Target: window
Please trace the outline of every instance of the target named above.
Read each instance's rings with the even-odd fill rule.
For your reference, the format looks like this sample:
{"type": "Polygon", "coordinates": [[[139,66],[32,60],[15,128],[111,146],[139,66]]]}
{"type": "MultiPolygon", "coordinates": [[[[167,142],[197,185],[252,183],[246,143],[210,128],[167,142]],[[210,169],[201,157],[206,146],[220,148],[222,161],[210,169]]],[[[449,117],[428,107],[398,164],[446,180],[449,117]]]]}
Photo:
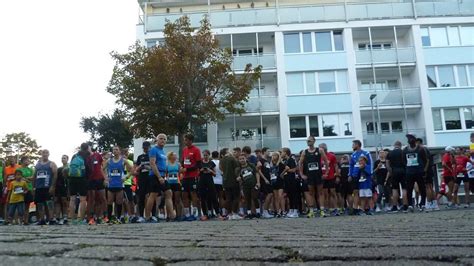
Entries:
{"type": "Polygon", "coordinates": [[[464,65],[460,65],[462,66],[457,66],[458,84],[458,86],[463,87],[469,86],[468,85],[468,79],[467,75],[466,66],[464,65]]]}
{"type": "Polygon", "coordinates": [[[462,129],[460,117],[459,109],[444,109],[444,115],[446,130],[451,130],[462,129]]]}
{"type": "Polygon", "coordinates": [[[327,137],[330,136],[338,136],[339,129],[338,116],[339,115],[324,115],[322,116],[323,136],[327,137]]]}
{"type": "Polygon", "coordinates": [[[259,48],[244,48],[234,49],[233,51],[233,55],[236,56],[248,56],[255,55],[259,54],[259,55],[263,54],[263,48],[261,47],[259,48]]]}
{"type": "Polygon", "coordinates": [[[175,144],[175,136],[173,135],[169,135],[167,136],[167,140],[166,144],[171,144],[171,145],[175,144]]]}
{"type": "Polygon", "coordinates": [[[387,90],[398,89],[398,81],[396,80],[380,80],[375,83],[372,81],[362,81],[359,89],[360,91],[375,90],[387,90]]]}
{"type": "Polygon", "coordinates": [[[473,129],[474,127],[474,107],[472,108],[462,108],[464,115],[465,125],[466,129],[473,129]]]}
{"type": "Polygon", "coordinates": [[[194,143],[206,143],[207,141],[207,126],[205,123],[204,125],[198,126],[192,125],[191,127],[194,137],[194,143]]]}
{"type": "Polygon", "coordinates": [[[392,128],[392,132],[403,132],[403,126],[402,121],[392,121],[391,124],[392,128]]]}
{"type": "MultiPolygon", "coordinates": [[[[402,121],[387,121],[385,122],[380,122],[381,129],[382,133],[388,134],[392,133],[403,132],[403,128],[402,121]]],[[[374,134],[374,127],[372,122],[366,122],[366,129],[368,134],[374,134]]],[[[378,125],[376,122],[375,124],[375,128],[377,131],[378,127],[378,125]]]]}
{"type": "Polygon", "coordinates": [[[334,47],[336,51],[342,51],[344,50],[343,39],[342,31],[334,31],[333,33],[334,43],[334,47]]]}
{"type": "Polygon", "coordinates": [[[318,120],[318,116],[309,116],[309,120],[310,136],[319,137],[319,131],[318,120]]]}
{"type": "Polygon", "coordinates": [[[433,88],[437,87],[436,76],[435,71],[435,67],[433,66],[427,66],[426,68],[428,84],[429,88],[433,88]]]}
{"type": "Polygon", "coordinates": [[[430,30],[430,37],[432,46],[448,46],[448,41],[446,31],[446,27],[432,27],[430,30]]]}
{"type": "Polygon", "coordinates": [[[337,74],[337,91],[340,92],[347,92],[348,90],[347,73],[346,71],[337,71],[336,76],[337,74]]]}
{"type": "Polygon", "coordinates": [[[332,51],[331,34],[331,32],[317,32],[315,33],[316,43],[316,51],[320,52],[323,51],[332,51]]]}
{"type": "Polygon", "coordinates": [[[439,83],[441,87],[455,87],[455,82],[454,78],[453,67],[451,66],[438,66],[438,73],[439,83]]]}
{"type": "Polygon", "coordinates": [[[284,39],[285,53],[299,53],[300,51],[300,40],[299,33],[289,33],[291,34],[286,34],[284,35],[284,39]]]}
{"type": "Polygon", "coordinates": [[[334,72],[332,71],[326,71],[324,72],[319,72],[318,75],[319,85],[319,89],[320,93],[323,93],[336,92],[335,81],[334,72]]]}
{"type": "Polygon", "coordinates": [[[441,114],[441,110],[433,110],[432,112],[433,116],[434,130],[437,131],[443,130],[443,124],[441,114]]]}
{"type": "Polygon", "coordinates": [[[339,117],[340,129],[342,134],[340,135],[348,136],[352,136],[352,132],[351,128],[352,124],[351,119],[351,115],[349,114],[340,114],[339,117]]]}
{"type": "Polygon", "coordinates": [[[422,45],[425,47],[427,47],[431,46],[431,43],[429,33],[429,29],[427,28],[421,28],[422,41],[422,45]]]}
{"type": "Polygon", "coordinates": [[[462,45],[466,46],[469,45],[474,45],[474,26],[462,26],[460,32],[462,45]]]}
{"type": "Polygon", "coordinates": [[[311,37],[312,33],[308,32],[310,33],[304,33],[302,34],[303,40],[303,52],[312,52],[312,39],[311,37]]]}
{"type": "Polygon", "coordinates": [[[146,40],[146,46],[147,48],[151,48],[159,45],[159,41],[155,39],[156,40],[146,40]]]}
{"type": "Polygon", "coordinates": [[[370,50],[371,47],[374,50],[390,49],[392,48],[392,44],[390,43],[372,43],[372,45],[369,44],[371,43],[359,43],[358,45],[358,49],[361,50],[370,50]]]}
{"type": "Polygon", "coordinates": [[[316,86],[315,73],[311,72],[307,72],[305,73],[306,89],[306,93],[316,93],[316,86]]]}
{"type": "Polygon", "coordinates": [[[452,46],[458,46],[460,45],[459,32],[459,28],[457,27],[448,27],[448,35],[449,45],[452,46]]]}
{"type": "Polygon", "coordinates": [[[306,134],[306,124],[305,117],[291,117],[289,118],[290,124],[290,138],[298,138],[307,137],[306,134]]]}
{"type": "Polygon", "coordinates": [[[390,122],[381,122],[381,127],[382,133],[390,133],[390,122]]]}
{"type": "Polygon", "coordinates": [[[304,93],[303,74],[304,73],[288,73],[287,76],[287,88],[288,94],[300,94],[304,93]]]}
{"type": "MultiPolygon", "coordinates": [[[[374,123],[372,122],[366,122],[366,127],[368,134],[374,134],[374,123]]],[[[377,124],[375,122],[375,130],[379,129],[378,128],[377,124]]]]}

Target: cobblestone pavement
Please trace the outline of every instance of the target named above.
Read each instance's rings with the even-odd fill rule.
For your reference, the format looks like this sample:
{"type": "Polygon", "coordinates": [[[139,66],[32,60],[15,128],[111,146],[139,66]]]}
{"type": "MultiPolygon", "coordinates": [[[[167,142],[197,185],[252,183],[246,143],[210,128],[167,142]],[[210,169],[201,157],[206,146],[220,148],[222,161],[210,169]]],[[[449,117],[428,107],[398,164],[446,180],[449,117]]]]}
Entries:
{"type": "Polygon", "coordinates": [[[0,265],[101,265],[105,264],[122,265],[161,265],[165,264],[190,265],[257,265],[282,263],[286,264],[359,265],[438,265],[457,264],[472,265],[474,261],[474,210],[453,210],[428,213],[389,214],[372,216],[286,219],[238,221],[221,221],[144,224],[81,226],[0,226],[0,265]]]}

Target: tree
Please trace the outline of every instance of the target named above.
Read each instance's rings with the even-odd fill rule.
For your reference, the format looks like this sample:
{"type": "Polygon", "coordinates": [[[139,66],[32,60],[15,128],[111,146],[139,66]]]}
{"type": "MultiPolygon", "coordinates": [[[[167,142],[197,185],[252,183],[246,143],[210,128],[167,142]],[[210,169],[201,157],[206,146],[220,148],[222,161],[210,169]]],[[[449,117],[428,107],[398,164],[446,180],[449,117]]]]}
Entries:
{"type": "Polygon", "coordinates": [[[11,133],[5,135],[1,142],[0,149],[0,157],[13,156],[19,159],[23,156],[29,156],[30,160],[35,161],[39,159],[41,155],[39,155],[41,147],[37,144],[36,140],[32,139],[28,133],[22,132],[17,133],[11,133]]]}
{"type": "Polygon", "coordinates": [[[236,75],[231,68],[233,58],[229,49],[222,49],[210,31],[210,25],[207,19],[202,19],[200,28],[196,30],[191,28],[189,18],[185,16],[174,22],[167,22],[164,32],[165,39],[163,45],[151,48],[147,48],[137,43],[129,48],[128,53],[122,54],[115,52],[110,53],[115,62],[113,74],[106,91],[117,97],[117,102],[127,114],[132,129],[136,136],[145,137],[152,137],[159,133],[179,136],[180,147],[182,148],[182,136],[191,131],[191,125],[200,126],[207,123],[224,120],[226,112],[239,114],[244,112],[244,105],[255,82],[260,77],[261,66],[254,68],[249,64],[241,75],[236,75]]]}
{"type": "Polygon", "coordinates": [[[116,109],[111,115],[107,114],[100,114],[95,117],[82,117],[80,124],[85,133],[89,133],[91,141],[97,144],[99,151],[110,150],[111,146],[118,145],[123,148],[129,148],[132,144],[133,138],[133,134],[130,128],[128,121],[126,121],[124,114],[120,111],[116,109]]]}

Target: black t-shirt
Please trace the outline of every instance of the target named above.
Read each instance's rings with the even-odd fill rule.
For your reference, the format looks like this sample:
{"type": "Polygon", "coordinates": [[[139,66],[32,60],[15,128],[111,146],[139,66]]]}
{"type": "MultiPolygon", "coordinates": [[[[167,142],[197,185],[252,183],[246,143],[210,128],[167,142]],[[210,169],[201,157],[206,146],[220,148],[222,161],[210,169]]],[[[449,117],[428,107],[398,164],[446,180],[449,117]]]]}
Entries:
{"type": "Polygon", "coordinates": [[[341,180],[345,181],[348,180],[349,171],[350,167],[349,162],[345,163],[339,163],[340,175],[341,180]]]}
{"type": "Polygon", "coordinates": [[[377,160],[374,164],[374,172],[376,177],[377,183],[378,184],[383,185],[385,181],[385,179],[387,175],[388,170],[387,168],[386,161],[377,160]],[[381,164],[381,166],[376,172],[375,169],[379,166],[377,165],[381,164]]]}
{"type": "Polygon", "coordinates": [[[64,167],[59,167],[57,171],[57,177],[56,184],[56,188],[62,187],[66,187],[66,183],[65,180],[63,173],[64,167]]]}
{"type": "MultiPolygon", "coordinates": [[[[206,162],[202,161],[201,164],[202,169],[206,168],[212,170],[216,167],[216,164],[211,160],[208,162],[206,162]]],[[[203,178],[211,178],[213,177],[212,173],[206,173],[202,171],[200,173],[200,177],[203,178]]]]}
{"type": "Polygon", "coordinates": [[[267,180],[270,180],[270,165],[268,161],[263,158],[261,158],[258,160],[262,166],[261,167],[261,171],[263,175],[264,175],[267,180]]]}
{"type": "Polygon", "coordinates": [[[139,177],[143,177],[145,178],[150,175],[149,174],[150,168],[151,170],[150,162],[148,154],[143,154],[139,155],[135,164],[135,165],[139,167],[141,166],[141,171],[140,169],[139,177]]]}
{"type": "MultiPolygon", "coordinates": [[[[296,168],[296,161],[292,158],[291,157],[286,160],[284,160],[282,161],[284,165],[289,167],[291,169],[296,168]]],[[[284,176],[287,178],[294,178],[296,177],[295,173],[286,172],[288,173],[284,176]]]]}
{"type": "Polygon", "coordinates": [[[396,148],[396,149],[393,150],[389,152],[386,159],[390,161],[390,167],[394,170],[392,171],[397,171],[404,170],[405,167],[403,154],[401,149],[396,148]]]}
{"type": "Polygon", "coordinates": [[[403,154],[404,162],[406,166],[406,173],[409,174],[420,174],[424,172],[425,163],[427,154],[424,148],[417,146],[413,149],[407,147],[403,150],[403,154]]]}

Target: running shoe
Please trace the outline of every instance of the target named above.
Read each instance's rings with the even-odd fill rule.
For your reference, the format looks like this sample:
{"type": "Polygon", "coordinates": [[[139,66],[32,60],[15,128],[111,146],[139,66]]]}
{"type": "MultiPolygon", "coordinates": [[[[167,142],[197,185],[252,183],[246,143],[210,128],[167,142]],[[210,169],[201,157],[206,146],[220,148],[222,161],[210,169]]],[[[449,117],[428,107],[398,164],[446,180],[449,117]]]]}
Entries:
{"type": "Polygon", "coordinates": [[[48,222],[48,225],[56,225],[57,223],[55,219],[51,220],[48,222]]]}
{"type": "Polygon", "coordinates": [[[159,222],[159,219],[157,217],[153,216],[152,215],[151,219],[156,222],[159,222]]]}
{"type": "Polygon", "coordinates": [[[43,225],[46,225],[47,224],[46,221],[42,220],[40,220],[40,221],[35,224],[41,226],[43,225]]]}
{"type": "Polygon", "coordinates": [[[309,210],[308,215],[307,213],[307,218],[314,218],[315,217],[314,214],[313,210],[309,210]]]}
{"type": "Polygon", "coordinates": [[[382,211],[379,206],[377,206],[375,211],[376,213],[380,213],[382,211]]]}
{"type": "Polygon", "coordinates": [[[58,225],[64,225],[64,219],[60,219],[58,222],[58,225]]]}
{"type": "Polygon", "coordinates": [[[465,209],[470,208],[470,204],[468,203],[463,205],[465,206],[464,207],[465,209]]]}
{"type": "Polygon", "coordinates": [[[97,224],[94,218],[90,218],[88,224],[89,225],[96,225],[97,224]]]}
{"type": "Polygon", "coordinates": [[[208,221],[209,219],[209,217],[205,215],[204,215],[200,217],[200,221],[208,221]]]}
{"type": "Polygon", "coordinates": [[[138,217],[138,221],[136,222],[140,223],[144,223],[145,221],[144,217],[140,217],[142,216],[138,217]]]}
{"type": "Polygon", "coordinates": [[[408,209],[412,214],[414,211],[414,210],[413,206],[409,206],[408,209]]]}
{"type": "Polygon", "coordinates": [[[326,217],[327,217],[327,215],[324,210],[320,210],[320,216],[321,218],[326,217]]]}
{"type": "Polygon", "coordinates": [[[232,216],[232,220],[242,220],[243,219],[242,216],[241,216],[237,214],[233,214],[232,216]]]}
{"type": "Polygon", "coordinates": [[[263,216],[262,214],[262,218],[266,219],[270,219],[274,217],[267,211],[264,211],[263,216]]]}
{"type": "Polygon", "coordinates": [[[389,212],[390,213],[397,213],[399,210],[397,206],[392,206],[392,207],[389,212]]]}
{"type": "Polygon", "coordinates": [[[339,216],[340,214],[338,209],[334,209],[331,214],[333,216],[339,216]]]}
{"type": "Polygon", "coordinates": [[[104,217],[103,219],[103,223],[108,224],[110,221],[108,217],[104,217]]]}

